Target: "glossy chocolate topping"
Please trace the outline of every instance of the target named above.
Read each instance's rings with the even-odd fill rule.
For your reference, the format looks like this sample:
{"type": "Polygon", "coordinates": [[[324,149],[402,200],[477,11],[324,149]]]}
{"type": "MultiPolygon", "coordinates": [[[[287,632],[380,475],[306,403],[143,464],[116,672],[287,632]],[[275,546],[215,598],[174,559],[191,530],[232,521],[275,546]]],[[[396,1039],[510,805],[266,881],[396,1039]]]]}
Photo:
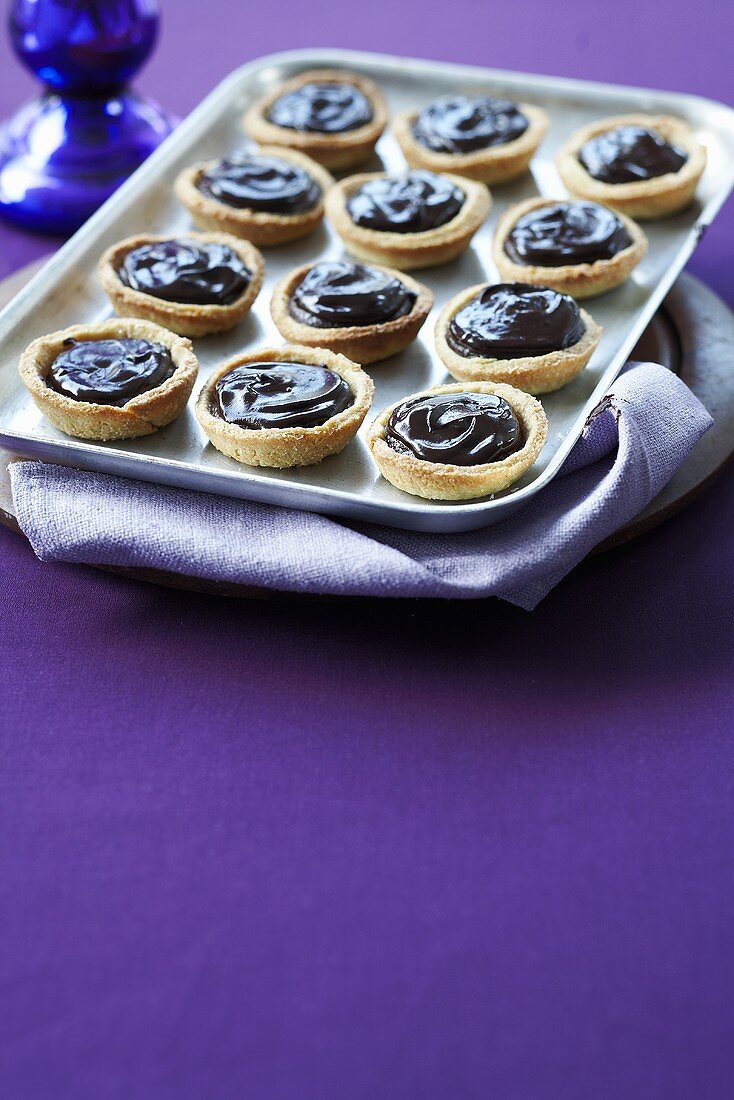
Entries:
{"type": "Polygon", "coordinates": [[[596,180],[609,184],[616,184],[648,180],[679,171],[688,160],[687,154],[681,149],[667,142],[658,132],[636,125],[625,125],[607,131],[588,141],[579,150],[578,159],[589,174],[596,180]]]}
{"type": "Polygon", "coordinates": [[[521,449],[524,443],[524,433],[511,406],[503,399],[493,394],[467,392],[425,396],[406,401],[397,407],[390,416],[385,431],[385,440],[393,450],[431,462],[468,466],[497,461],[521,449]]]}
{"type": "Polygon", "coordinates": [[[458,215],[465,201],[465,193],[447,178],[427,171],[416,170],[403,177],[385,177],[371,180],[362,185],[347,201],[348,212],[356,225],[374,230],[401,233],[416,233],[428,231],[444,225],[458,215]]]}
{"type": "Polygon", "coordinates": [[[238,254],[226,245],[182,240],[170,240],[140,246],[127,254],[118,273],[121,281],[132,289],[174,303],[205,305],[229,305],[242,295],[251,281],[252,275],[238,254]]]}
{"type": "Polygon", "coordinates": [[[447,342],[454,351],[465,357],[504,359],[541,355],[570,347],[581,339],[585,328],[578,306],[571,297],[549,288],[520,283],[490,285],[460,309],[451,319],[446,336],[447,342]]]}
{"type": "Polygon", "coordinates": [[[321,198],[322,190],[309,173],[299,166],[277,156],[254,155],[245,157],[222,159],[200,176],[197,185],[199,190],[207,196],[232,207],[282,215],[303,213],[314,208],[321,198]]]}
{"type": "Polygon", "coordinates": [[[307,83],[280,96],[270,107],[267,118],[272,124],[292,130],[330,134],[337,134],[354,130],[371,122],[373,117],[373,110],[369,100],[355,85],[345,82],[307,83]]]}
{"type": "Polygon", "coordinates": [[[173,375],[175,367],[168,348],[163,345],[135,338],[77,342],[73,340],[64,341],[66,348],[52,364],[47,380],[49,387],[61,394],[72,399],[98,404],[122,406],[135,397],[158,386],[173,375]]]}
{"type": "Polygon", "coordinates": [[[346,261],[326,261],[313,266],[292,293],[289,305],[290,315],[298,322],[319,328],[337,328],[381,324],[409,314],[417,297],[402,282],[392,276],[363,264],[346,261]]]}
{"type": "Polygon", "coordinates": [[[421,110],[413,126],[413,135],[420,144],[436,152],[452,154],[461,154],[505,144],[518,138],[527,130],[530,122],[515,103],[485,95],[473,97],[457,95],[437,99],[421,110]]]}
{"type": "Polygon", "coordinates": [[[515,224],[506,238],[504,248],[508,256],[517,263],[533,266],[550,267],[587,263],[610,259],[633,243],[620,217],[609,209],[593,202],[571,201],[550,203],[524,214],[515,224]]]}
{"type": "Polygon", "coordinates": [[[348,383],[338,375],[324,366],[277,361],[242,365],[235,368],[221,379],[215,386],[214,412],[228,422],[247,429],[306,427],[318,426],[353,404],[353,395],[348,383]]]}

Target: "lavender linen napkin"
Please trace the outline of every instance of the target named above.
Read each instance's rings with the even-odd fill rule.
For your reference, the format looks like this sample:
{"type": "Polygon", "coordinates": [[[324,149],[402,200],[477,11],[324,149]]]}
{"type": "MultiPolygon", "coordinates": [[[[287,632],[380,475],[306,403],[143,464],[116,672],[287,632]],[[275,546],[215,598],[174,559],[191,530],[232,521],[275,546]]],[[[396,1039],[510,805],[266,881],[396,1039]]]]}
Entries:
{"type": "Polygon", "coordinates": [[[682,381],[661,365],[631,364],[590,417],[585,430],[558,477],[526,507],[501,524],[456,536],[409,533],[370,525],[348,526],[322,516],[33,462],[17,462],[11,468],[12,492],[19,522],[39,558],[128,567],[141,566],[221,581],[299,592],[396,597],[474,598],[495,595],[530,610],[596,545],[641,511],[669,480],[713,421],[682,381]]]}

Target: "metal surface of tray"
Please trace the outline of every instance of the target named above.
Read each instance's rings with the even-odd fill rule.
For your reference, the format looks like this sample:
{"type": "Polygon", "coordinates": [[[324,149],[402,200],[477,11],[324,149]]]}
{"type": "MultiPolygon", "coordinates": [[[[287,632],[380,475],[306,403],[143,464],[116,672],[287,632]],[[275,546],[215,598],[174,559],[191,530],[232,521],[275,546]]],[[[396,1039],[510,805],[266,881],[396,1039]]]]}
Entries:
{"type": "MultiPolygon", "coordinates": [[[[521,507],[553,477],[581,432],[588,412],[606,391],[734,184],[734,111],[719,103],[691,96],[345,51],[305,50],[263,58],[241,68],[224,81],[81,230],[60,251],[0,315],[0,442],[17,453],[145,480],[423,531],[462,531],[490,524],[521,507]],[[306,68],[345,67],[367,74],[382,87],[394,112],[454,91],[490,91],[543,106],[552,119],[549,132],[524,179],[494,189],[491,216],[466,253],[454,263],[415,273],[435,291],[436,304],[417,341],[401,355],[368,368],[376,383],[375,403],[360,436],[342,452],[312,467],[281,471],[247,468],[223,456],[209,444],[194,416],[193,402],[176,422],[143,439],[103,444],[71,439],[52,427],[34,406],[16,372],[19,355],[32,338],[75,323],[99,321],[112,314],[93,272],[101,251],[122,237],[145,232],[183,234],[191,225],[188,213],[176,202],[171,186],[179,170],[191,163],[249,147],[240,120],[250,103],[274,85],[306,68]],[[549,441],[535,466],[507,492],[473,502],[429,502],[405,495],[381,478],[363,440],[364,429],[378,411],[401,397],[449,379],[432,346],[435,318],[446,301],[463,287],[498,278],[491,257],[491,232],[507,206],[539,193],[553,198],[565,195],[552,158],[572,131],[600,117],[632,112],[670,113],[687,119],[708,149],[708,163],[693,207],[669,219],[643,223],[650,243],[648,254],[626,285],[585,304],[605,331],[587,370],[561,391],[541,397],[549,419],[549,441]]],[[[265,250],[266,281],[251,316],[229,334],[194,341],[204,380],[222,360],[246,348],[282,342],[268,311],[273,284],[295,265],[346,254],[340,240],[326,223],[309,238],[290,246],[265,250]]],[[[378,144],[376,158],[358,170],[405,170],[403,157],[388,129],[378,144]]]]}

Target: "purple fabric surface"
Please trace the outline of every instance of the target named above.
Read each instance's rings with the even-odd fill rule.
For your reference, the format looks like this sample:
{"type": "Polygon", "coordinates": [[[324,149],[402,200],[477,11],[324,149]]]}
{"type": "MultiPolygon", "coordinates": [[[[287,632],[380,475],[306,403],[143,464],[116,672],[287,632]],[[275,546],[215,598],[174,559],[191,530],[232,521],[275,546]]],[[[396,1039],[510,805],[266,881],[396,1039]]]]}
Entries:
{"type": "MultiPolygon", "coordinates": [[[[244,602],[160,589],[74,565],[39,562],[23,539],[0,529],[0,877],[1,889],[0,1095],[20,1100],[127,1098],[433,1098],[729,1100],[732,1082],[734,673],[734,478],[728,473],[679,517],[626,549],[583,565],[529,615],[501,603],[244,602]]],[[[453,1],[449,23],[420,4],[373,0],[368,13],[326,0],[307,18],[296,0],[261,7],[216,0],[168,0],[160,51],[140,85],[183,114],[231,67],[264,52],[298,45],[338,44],[686,90],[730,101],[734,8],[717,0],[564,4],[453,1]]],[[[691,268],[732,303],[732,204],[697,251],[691,268]]],[[[1,227],[0,274],[8,274],[49,245],[1,227]]],[[[0,37],[0,110],[8,114],[30,88],[0,37]]]]}
{"type": "Polygon", "coordinates": [[[713,421],[705,409],[679,378],[660,365],[635,364],[622,375],[591,417],[560,476],[522,511],[492,528],[456,535],[426,535],[360,525],[347,527],[323,516],[157,486],[35,462],[15,463],[11,469],[13,497],[19,523],[41,560],[151,568],[211,580],[295,592],[359,596],[471,598],[497,596],[531,610],[593,548],[635,516],[661,491],[713,421]]]}

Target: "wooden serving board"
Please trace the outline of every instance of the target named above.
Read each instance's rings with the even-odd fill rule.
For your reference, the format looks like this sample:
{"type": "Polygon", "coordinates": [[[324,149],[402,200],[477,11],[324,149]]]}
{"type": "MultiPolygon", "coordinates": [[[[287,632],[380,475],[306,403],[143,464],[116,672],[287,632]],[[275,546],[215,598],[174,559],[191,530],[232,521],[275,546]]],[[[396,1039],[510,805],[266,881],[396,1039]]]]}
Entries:
{"type": "MultiPolygon", "coordinates": [[[[666,487],[638,517],[596,548],[595,553],[606,551],[641,535],[676,514],[708,486],[725,467],[734,453],[734,316],[728,306],[694,276],[684,274],[677,281],[635,350],[634,359],[661,362],[677,373],[699,398],[714,418],[714,426],[701,440],[689,458],[666,487]]],[[[282,594],[247,586],[227,585],[146,569],[124,570],[108,570],[155,583],[238,596],[276,598],[282,594]]],[[[15,457],[0,449],[0,522],[22,534],[15,518],[7,467],[15,457]]],[[[0,308],[4,307],[42,265],[43,259],[27,266],[0,283],[0,308]]]]}

